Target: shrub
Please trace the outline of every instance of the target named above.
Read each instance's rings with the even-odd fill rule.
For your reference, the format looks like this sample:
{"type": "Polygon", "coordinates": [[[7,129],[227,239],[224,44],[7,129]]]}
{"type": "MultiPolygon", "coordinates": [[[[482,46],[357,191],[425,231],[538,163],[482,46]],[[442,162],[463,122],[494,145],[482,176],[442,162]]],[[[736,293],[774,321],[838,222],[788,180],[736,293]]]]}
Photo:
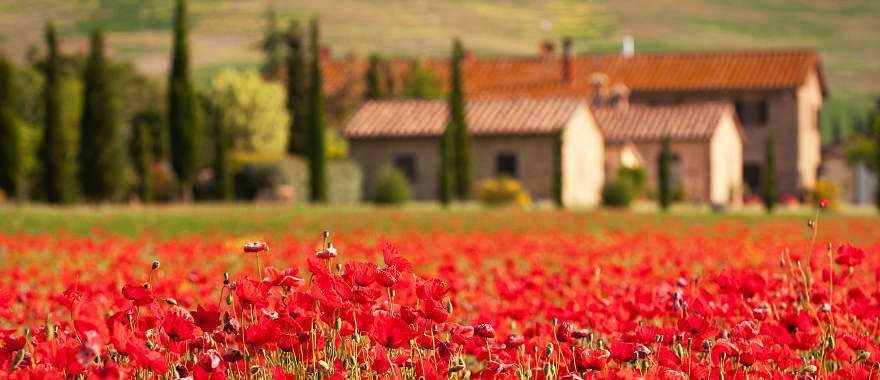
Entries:
{"type": "MultiPolygon", "coordinates": [[[[308,201],[309,193],[309,168],[306,160],[299,157],[278,158],[269,156],[247,155],[238,154],[234,156],[232,165],[235,176],[236,197],[240,199],[269,198],[299,202],[308,201]]],[[[359,166],[351,161],[343,160],[336,160],[328,162],[329,203],[336,204],[356,203],[362,199],[362,174],[359,166]]]]}
{"type": "Polygon", "coordinates": [[[408,202],[411,196],[411,192],[407,178],[398,170],[394,168],[385,168],[381,173],[377,184],[373,192],[373,201],[378,204],[395,205],[400,205],[408,202]]]}
{"type": "Polygon", "coordinates": [[[826,199],[829,201],[829,209],[836,209],[839,207],[840,199],[840,187],[835,183],[827,179],[821,179],[816,182],[814,189],[810,193],[810,197],[813,206],[818,205],[821,200],[826,199]]]}
{"type": "Polygon", "coordinates": [[[484,204],[492,206],[499,206],[514,205],[524,207],[531,204],[531,198],[527,190],[515,179],[508,177],[499,177],[497,178],[490,178],[483,181],[480,186],[479,199],[484,204]]]}
{"type": "Polygon", "coordinates": [[[638,196],[642,194],[646,180],[646,173],[644,169],[640,167],[631,168],[623,166],[619,168],[617,175],[618,178],[628,180],[632,186],[634,196],[638,196]]]}
{"type": "Polygon", "coordinates": [[[611,181],[604,184],[602,191],[602,199],[603,205],[610,207],[629,207],[633,200],[635,192],[631,180],[624,176],[624,177],[619,176],[611,181]]]}

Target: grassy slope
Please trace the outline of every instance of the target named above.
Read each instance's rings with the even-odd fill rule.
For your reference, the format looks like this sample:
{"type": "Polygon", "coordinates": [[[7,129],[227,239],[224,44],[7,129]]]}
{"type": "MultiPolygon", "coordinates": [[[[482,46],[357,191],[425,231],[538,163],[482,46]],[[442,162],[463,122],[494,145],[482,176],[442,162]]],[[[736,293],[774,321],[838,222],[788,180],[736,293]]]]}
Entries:
{"type": "MultiPolygon", "coordinates": [[[[461,36],[468,46],[483,54],[534,54],[541,40],[571,35],[581,51],[617,51],[623,35],[634,35],[638,51],[762,48],[804,46],[820,48],[832,93],[858,109],[870,104],[863,95],[880,92],[880,81],[867,79],[880,77],[880,0],[825,1],[821,0],[645,0],[638,1],[586,0],[381,0],[273,0],[282,19],[305,18],[316,14],[322,18],[324,38],[339,56],[352,50],[362,55],[375,51],[388,55],[435,55],[447,53],[451,36],[461,36]]],[[[6,0],[0,3],[0,50],[21,60],[32,45],[39,44],[44,20],[54,20],[68,36],[65,48],[70,52],[84,49],[84,34],[104,17],[106,27],[114,32],[109,37],[112,52],[119,58],[133,60],[142,71],[157,75],[167,69],[171,0],[6,0]]],[[[196,23],[191,44],[198,77],[205,78],[223,67],[255,66],[262,57],[254,48],[263,31],[267,0],[191,0],[196,23]]]]}

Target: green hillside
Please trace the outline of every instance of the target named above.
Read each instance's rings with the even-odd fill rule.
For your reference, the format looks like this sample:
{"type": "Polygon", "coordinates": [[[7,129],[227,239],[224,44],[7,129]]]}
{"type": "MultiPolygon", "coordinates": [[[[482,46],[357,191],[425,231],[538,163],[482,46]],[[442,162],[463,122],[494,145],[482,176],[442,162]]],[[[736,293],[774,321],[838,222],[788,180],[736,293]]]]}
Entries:
{"type": "MultiPolygon", "coordinates": [[[[462,37],[468,47],[482,54],[534,54],[542,40],[573,36],[579,51],[616,51],[624,34],[635,36],[637,51],[732,49],[783,47],[818,47],[833,95],[854,100],[848,104],[870,104],[863,95],[880,92],[880,3],[876,0],[653,0],[631,1],[595,0],[382,0],[193,0],[194,26],[192,38],[193,56],[199,77],[204,78],[223,67],[256,65],[262,57],[256,47],[265,26],[264,15],[269,4],[273,4],[282,20],[319,16],[324,24],[324,38],[338,57],[352,51],[361,55],[376,51],[386,55],[446,55],[452,36],[462,37]]],[[[166,70],[170,43],[169,29],[172,2],[165,0],[6,0],[0,3],[0,49],[21,61],[34,46],[39,46],[43,22],[53,19],[67,36],[65,48],[68,52],[83,50],[86,32],[100,23],[110,30],[109,47],[116,58],[133,60],[141,71],[156,75],[166,70]]]]}

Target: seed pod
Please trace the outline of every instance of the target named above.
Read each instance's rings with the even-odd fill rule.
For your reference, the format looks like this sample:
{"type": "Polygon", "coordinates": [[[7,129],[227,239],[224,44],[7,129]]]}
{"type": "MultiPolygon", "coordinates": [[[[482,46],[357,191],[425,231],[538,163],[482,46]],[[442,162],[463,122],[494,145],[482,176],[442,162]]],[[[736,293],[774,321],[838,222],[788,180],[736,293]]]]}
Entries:
{"type": "Polygon", "coordinates": [[[331,367],[330,366],[326,361],[322,360],[321,359],[318,363],[325,371],[329,371],[331,367]]]}
{"type": "Polygon", "coordinates": [[[232,305],[233,303],[233,298],[231,294],[228,294],[226,298],[226,304],[228,305],[232,305]]]}
{"type": "Polygon", "coordinates": [[[160,263],[158,259],[154,259],[151,264],[151,269],[154,270],[158,270],[160,267],[160,263]]]}
{"type": "Polygon", "coordinates": [[[253,374],[258,374],[260,372],[261,368],[258,366],[253,366],[250,368],[250,372],[253,374]]]}
{"type": "Polygon", "coordinates": [[[151,285],[148,281],[141,286],[145,289],[150,289],[151,287],[151,285]]]}
{"type": "Polygon", "coordinates": [[[178,305],[177,301],[175,299],[171,298],[166,298],[164,301],[168,304],[174,306],[178,305]]]}

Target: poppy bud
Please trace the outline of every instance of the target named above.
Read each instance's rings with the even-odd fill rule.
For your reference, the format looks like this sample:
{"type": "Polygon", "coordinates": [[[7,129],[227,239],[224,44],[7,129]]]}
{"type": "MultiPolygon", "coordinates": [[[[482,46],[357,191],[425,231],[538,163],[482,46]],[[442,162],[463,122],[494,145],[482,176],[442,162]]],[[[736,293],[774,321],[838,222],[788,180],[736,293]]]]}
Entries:
{"type": "Polygon", "coordinates": [[[811,220],[808,220],[807,225],[808,228],[813,229],[815,226],[815,221],[813,219],[809,219],[811,220]]]}
{"type": "Polygon", "coordinates": [[[829,207],[830,205],[830,203],[828,199],[822,199],[821,201],[820,199],[819,205],[820,209],[825,209],[829,207]]]}
{"type": "Polygon", "coordinates": [[[148,281],[141,286],[145,289],[150,289],[151,287],[151,285],[148,281]]]}
{"type": "Polygon", "coordinates": [[[178,304],[176,300],[172,298],[166,298],[164,301],[168,304],[174,306],[176,306],[178,304]]]}
{"type": "Polygon", "coordinates": [[[160,263],[158,259],[157,259],[153,261],[152,260],[151,268],[152,270],[156,270],[160,268],[160,263]]]}
{"type": "Polygon", "coordinates": [[[342,319],[337,317],[334,322],[334,326],[335,330],[341,330],[342,326],[342,319]]]}
{"type": "Polygon", "coordinates": [[[863,350],[859,350],[857,358],[857,361],[862,361],[866,360],[871,357],[870,352],[863,350]]]}
{"type": "Polygon", "coordinates": [[[810,364],[804,368],[804,371],[808,373],[815,373],[818,369],[816,365],[810,364]]]}
{"type": "Polygon", "coordinates": [[[449,369],[449,373],[455,373],[464,369],[464,366],[462,365],[455,365],[449,369]]]}
{"type": "Polygon", "coordinates": [[[233,298],[231,294],[228,294],[226,298],[226,304],[228,305],[232,305],[233,301],[233,298]]]}
{"type": "Polygon", "coordinates": [[[148,349],[152,349],[154,348],[154,344],[151,341],[147,340],[146,343],[146,345],[148,349]]]}
{"type": "Polygon", "coordinates": [[[446,306],[447,312],[448,314],[452,314],[453,310],[453,305],[450,299],[447,303],[447,308],[446,306]]]}
{"type": "Polygon", "coordinates": [[[250,368],[250,372],[253,374],[258,374],[261,370],[261,368],[260,367],[255,365],[250,368]]]}
{"type": "Polygon", "coordinates": [[[222,356],[225,361],[229,363],[234,363],[244,358],[243,354],[240,350],[233,348],[229,348],[224,352],[222,356]]]}
{"type": "Polygon", "coordinates": [[[263,242],[251,242],[244,245],[243,249],[245,253],[257,253],[265,251],[268,251],[269,248],[267,243],[263,242]]]}
{"type": "Polygon", "coordinates": [[[229,285],[230,281],[228,272],[224,272],[224,277],[223,284],[225,285],[229,285]]]}
{"type": "Polygon", "coordinates": [[[322,360],[321,359],[318,363],[325,371],[329,371],[331,367],[330,366],[326,361],[322,360]]]}
{"type": "Polygon", "coordinates": [[[474,331],[475,335],[479,336],[486,339],[494,338],[495,334],[494,328],[490,325],[485,323],[474,327],[474,331]]]}
{"type": "Polygon", "coordinates": [[[545,349],[545,357],[549,359],[552,354],[553,354],[554,348],[552,344],[548,343],[545,349]]]}

